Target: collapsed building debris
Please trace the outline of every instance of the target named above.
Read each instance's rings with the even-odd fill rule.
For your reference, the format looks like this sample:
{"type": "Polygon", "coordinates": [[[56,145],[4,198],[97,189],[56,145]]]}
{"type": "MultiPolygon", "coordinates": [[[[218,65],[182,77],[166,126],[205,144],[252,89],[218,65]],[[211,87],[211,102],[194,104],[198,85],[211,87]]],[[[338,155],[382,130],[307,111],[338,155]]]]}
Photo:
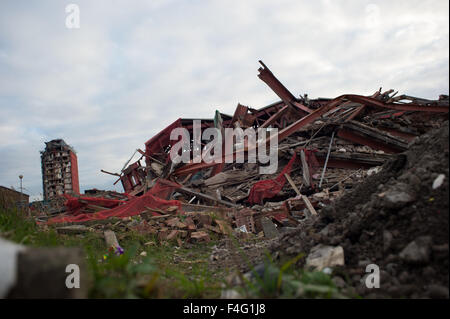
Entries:
{"type": "Polygon", "coordinates": [[[379,172],[368,177],[362,182],[329,205],[323,208],[318,216],[300,225],[293,231],[284,234],[271,246],[271,251],[276,252],[286,260],[303,252],[309,257],[300,261],[298,266],[307,265],[309,260],[314,258],[317,247],[334,247],[338,245],[344,250],[345,268],[343,263],[333,271],[334,280],[352,295],[351,291],[363,297],[384,298],[449,298],[449,248],[448,244],[449,232],[449,213],[448,209],[449,191],[449,128],[447,120],[440,128],[436,128],[416,139],[406,152],[397,155],[385,163],[379,172]],[[371,289],[364,284],[368,264],[379,268],[381,284],[378,289],[371,289]]]}
{"type": "MultiPolygon", "coordinates": [[[[277,230],[296,226],[304,220],[320,214],[321,210],[357,184],[399,153],[404,152],[415,138],[448,120],[449,100],[448,95],[441,95],[437,101],[396,94],[393,90],[383,92],[381,88],[370,96],[345,94],[333,99],[325,98],[310,99],[306,94],[297,98],[279,81],[264,63],[260,60],[259,78],[267,84],[281,100],[258,110],[238,103],[233,116],[216,111],[213,119],[200,119],[201,136],[207,128],[216,128],[224,141],[227,137],[225,129],[262,129],[267,133],[278,128],[277,140],[278,170],[272,174],[260,174],[260,164],[225,160],[226,155],[235,160],[242,152],[246,156],[257,147],[249,144],[248,137],[244,135],[242,149],[235,148],[217,160],[208,162],[193,156],[188,163],[174,163],[170,157],[171,149],[182,139],[170,140],[170,134],[176,128],[185,128],[190,135],[190,150],[202,153],[209,150],[208,145],[200,140],[200,150],[195,150],[195,123],[193,119],[178,119],[147,141],[144,150],[136,150],[141,156],[138,161],[126,164],[119,173],[101,172],[118,177],[114,184],[120,181],[125,191],[122,197],[92,196],[96,192],[88,192],[85,196],[65,195],[67,211],[46,221],[50,223],[88,223],[108,220],[114,224],[118,217],[126,220],[128,227],[156,234],[160,240],[175,240],[179,242],[188,239],[193,242],[209,240],[209,234],[228,234],[232,232],[240,236],[248,234],[267,234],[271,237],[278,233],[270,230],[272,222],[277,230]],[[129,218],[140,215],[141,219],[137,225],[133,225],[129,218]]],[[[269,144],[274,137],[262,136],[262,144],[269,144]]]]}

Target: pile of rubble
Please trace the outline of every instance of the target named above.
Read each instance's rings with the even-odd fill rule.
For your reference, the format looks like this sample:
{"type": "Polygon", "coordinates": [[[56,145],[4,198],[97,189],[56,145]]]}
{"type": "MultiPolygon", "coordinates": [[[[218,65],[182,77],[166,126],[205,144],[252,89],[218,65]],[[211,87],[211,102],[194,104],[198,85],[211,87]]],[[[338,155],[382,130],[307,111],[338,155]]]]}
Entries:
{"type": "Polygon", "coordinates": [[[229,235],[232,231],[229,226],[229,220],[227,223],[226,214],[219,217],[207,212],[190,212],[182,214],[176,214],[177,206],[173,206],[166,209],[163,214],[158,215],[153,214],[153,210],[149,209],[136,216],[120,218],[113,217],[102,220],[93,220],[74,223],[67,225],[55,227],[58,233],[71,235],[80,234],[91,231],[101,232],[107,230],[112,230],[119,233],[124,233],[128,231],[134,231],[140,234],[147,235],[154,235],[157,240],[161,243],[173,242],[178,244],[181,248],[186,242],[192,243],[205,242],[209,242],[211,239],[210,233],[215,234],[216,238],[225,235],[229,235]]]}
{"type": "MultiPolygon", "coordinates": [[[[381,171],[369,177],[363,182],[336,201],[322,210],[320,215],[304,223],[293,231],[284,234],[272,245],[271,250],[288,259],[300,253],[307,253],[309,257],[299,262],[303,266],[314,266],[314,262],[328,256],[327,252],[339,251],[340,260],[333,274],[335,282],[342,288],[367,297],[384,298],[388,297],[403,298],[449,298],[449,248],[448,244],[449,228],[449,213],[448,209],[449,191],[449,128],[447,120],[443,126],[417,138],[407,151],[398,155],[383,165],[381,171]],[[365,284],[366,267],[371,264],[379,267],[380,282],[379,289],[369,289],[365,284]]],[[[330,266],[330,260],[325,260],[326,266],[330,266]]]]}
{"type": "MultiPolygon", "coordinates": [[[[77,224],[114,218],[126,218],[138,215],[143,217],[137,228],[156,235],[162,240],[181,240],[188,237],[192,241],[207,241],[211,233],[222,235],[232,233],[242,237],[257,233],[271,239],[288,228],[295,227],[314,216],[320,215],[322,209],[340,197],[348,190],[354,188],[365,178],[378,172],[380,166],[406,150],[415,138],[441,125],[448,119],[449,99],[448,95],[441,95],[437,101],[396,94],[393,90],[382,92],[381,88],[370,96],[346,94],[333,99],[327,98],[310,99],[306,94],[297,98],[279,81],[263,62],[258,75],[281,100],[258,110],[239,104],[232,116],[216,111],[213,119],[201,119],[201,132],[211,127],[222,132],[225,128],[240,129],[255,128],[270,133],[274,128],[278,129],[278,171],[272,174],[260,174],[261,165],[254,163],[244,163],[221,161],[206,162],[192,159],[187,163],[174,163],[170,158],[170,152],[176,141],[169,139],[174,128],[184,128],[193,136],[193,119],[178,119],[145,143],[145,150],[138,149],[119,173],[102,172],[116,176],[126,192],[120,195],[111,193],[91,192],[81,196],[66,196],[66,211],[56,217],[40,220],[50,223],[73,223],[77,224]],[[130,164],[131,160],[138,152],[141,158],[130,164]]],[[[248,137],[244,137],[244,154],[253,150],[248,141],[248,137]]],[[[231,155],[234,159],[240,154],[236,148],[231,155]]],[[[266,135],[264,143],[268,144],[272,140],[266,135]]],[[[201,148],[204,152],[207,145],[201,143],[201,148]]]]}

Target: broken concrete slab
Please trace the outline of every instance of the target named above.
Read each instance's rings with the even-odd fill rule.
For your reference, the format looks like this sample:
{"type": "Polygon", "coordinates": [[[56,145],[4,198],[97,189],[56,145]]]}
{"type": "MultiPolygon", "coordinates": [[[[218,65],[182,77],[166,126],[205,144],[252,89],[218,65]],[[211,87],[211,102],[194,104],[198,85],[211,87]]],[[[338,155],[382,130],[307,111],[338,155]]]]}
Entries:
{"type": "Polygon", "coordinates": [[[402,260],[408,263],[413,264],[424,264],[428,262],[430,258],[431,252],[432,239],[431,236],[422,236],[417,238],[411,242],[401,251],[399,255],[402,260]]]}
{"type": "Polygon", "coordinates": [[[90,231],[90,229],[84,225],[71,225],[69,226],[57,227],[56,230],[58,233],[63,234],[80,234],[85,233],[90,231]]]}
{"type": "Polygon", "coordinates": [[[113,230],[108,230],[104,232],[104,235],[107,248],[108,247],[112,247],[117,248],[115,247],[120,247],[116,236],[113,230]]]}
{"type": "Polygon", "coordinates": [[[277,229],[275,225],[269,218],[265,217],[264,217],[262,218],[261,219],[261,223],[265,237],[270,239],[278,236],[279,234],[277,229]]]}
{"type": "Polygon", "coordinates": [[[344,265],[344,249],[340,246],[335,247],[320,244],[313,247],[310,252],[306,260],[306,267],[311,268],[315,270],[320,271],[327,267],[331,268],[331,267],[344,265]]]}
{"type": "Polygon", "coordinates": [[[416,193],[412,190],[410,186],[404,183],[398,183],[395,187],[384,192],[378,195],[382,200],[382,205],[387,208],[392,209],[398,209],[402,208],[416,199],[416,193]]]}

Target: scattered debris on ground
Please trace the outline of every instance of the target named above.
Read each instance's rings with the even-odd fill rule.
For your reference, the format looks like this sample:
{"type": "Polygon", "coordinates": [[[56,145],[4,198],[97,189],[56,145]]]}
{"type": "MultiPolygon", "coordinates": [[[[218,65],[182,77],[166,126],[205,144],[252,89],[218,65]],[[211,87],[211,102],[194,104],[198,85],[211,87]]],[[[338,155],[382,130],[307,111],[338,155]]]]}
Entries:
{"type": "Polygon", "coordinates": [[[449,130],[448,121],[443,126],[417,138],[407,151],[398,155],[382,166],[380,172],[371,176],[332,204],[322,209],[318,217],[282,236],[270,249],[286,256],[293,256],[301,252],[313,254],[317,245],[342,246],[345,253],[345,267],[337,267],[335,274],[337,280],[347,279],[348,288],[354,288],[359,295],[371,297],[448,298],[449,249],[448,245],[449,227],[448,218],[449,130]],[[380,289],[368,289],[361,281],[368,263],[380,266],[380,289]]]}
{"type": "MultiPolygon", "coordinates": [[[[256,128],[264,130],[263,145],[272,142],[268,135],[273,128],[278,129],[277,170],[271,174],[261,174],[262,164],[236,161],[208,162],[202,160],[176,164],[170,160],[170,151],[175,143],[169,139],[173,128],[184,128],[193,136],[194,125],[192,119],[178,119],[145,143],[145,150],[138,149],[119,173],[103,172],[117,177],[125,190],[124,194],[110,191],[90,190],[82,194],[66,194],[52,201],[50,208],[33,207],[33,213],[41,227],[54,227],[61,235],[82,236],[86,233],[104,234],[108,247],[120,248],[121,236],[128,231],[154,236],[156,245],[184,247],[213,242],[208,261],[213,269],[228,268],[244,273],[264,261],[267,250],[278,259],[308,254],[296,263],[316,271],[331,273],[336,284],[350,295],[381,297],[448,297],[448,122],[449,96],[441,95],[436,101],[399,94],[393,90],[378,90],[370,96],[347,94],[334,98],[310,99],[306,94],[296,98],[262,62],[258,77],[274,91],[280,101],[259,109],[238,104],[233,116],[215,111],[214,119],[201,119],[201,133],[211,127],[219,130],[256,128]],[[365,288],[363,276],[368,263],[380,266],[382,286],[377,290],[365,288]],[[140,160],[130,163],[135,154],[140,154],[140,160]]],[[[244,154],[254,151],[246,138],[243,142],[244,154]]],[[[235,159],[240,155],[236,148],[230,155],[235,159]]],[[[299,291],[311,286],[295,287],[299,291]]],[[[204,152],[208,145],[201,144],[204,152]]]]}

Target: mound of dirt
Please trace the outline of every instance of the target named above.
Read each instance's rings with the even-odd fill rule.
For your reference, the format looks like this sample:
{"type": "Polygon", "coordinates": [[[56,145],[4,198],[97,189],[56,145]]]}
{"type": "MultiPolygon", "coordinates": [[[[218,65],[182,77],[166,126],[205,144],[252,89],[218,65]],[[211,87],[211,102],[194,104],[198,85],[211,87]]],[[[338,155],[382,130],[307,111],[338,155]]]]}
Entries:
{"type": "Polygon", "coordinates": [[[304,252],[309,253],[310,249],[318,244],[322,244],[343,247],[345,256],[345,266],[334,269],[335,281],[346,290],[366,297],[411,298],[448,298],[449,292],[449,222],[448,218],[449,182],[449,127],[447,121],[439,128],[417,138],[408,150],[385,164],[380,172],[369,177],[354,189],[341,197],[332,205],[323,208],[318,218],[309,220],[291,232],[285,234],[270,248],[286,258],[304,252]],[[377,264],[380,270],[380,288],[366,288],[364,279],[367,264],[377,264]]]}

